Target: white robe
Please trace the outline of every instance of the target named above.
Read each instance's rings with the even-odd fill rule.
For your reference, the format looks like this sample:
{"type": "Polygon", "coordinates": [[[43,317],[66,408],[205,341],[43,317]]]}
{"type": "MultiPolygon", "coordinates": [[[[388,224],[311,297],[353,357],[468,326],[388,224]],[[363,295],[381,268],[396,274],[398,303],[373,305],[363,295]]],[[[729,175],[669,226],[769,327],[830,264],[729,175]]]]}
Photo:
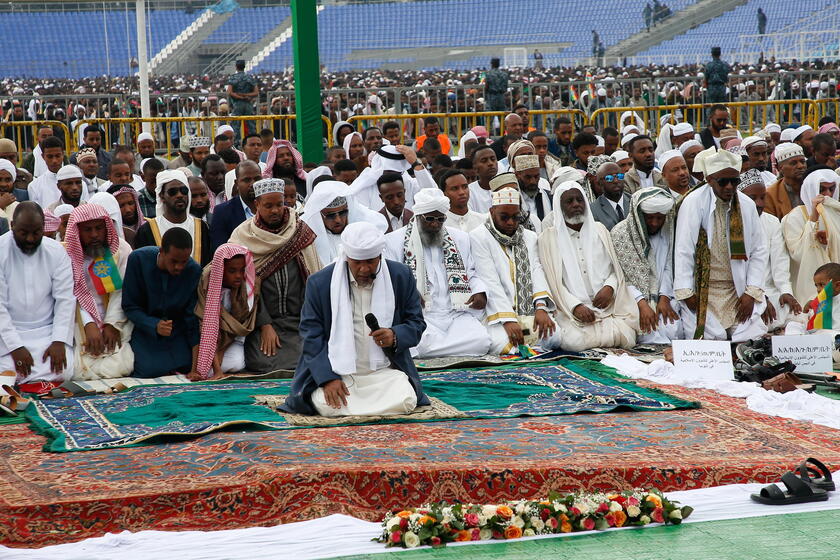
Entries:
{"type": "MultiPolygon", "coordinates": [[[[673,270],[672,263],[669,258],[668,243],[661,231],[656,235],[650,236],[651,251],[653,252],[656,263],[657,278],[659,283],[658,295],[670,298],[670,305],[675,312],[679,314],[679,305],[675,297],[673,289],[673,270]]],[[[649,333],[640,333],[637,340],[641,344],[670,344],[672,340],[682,339],[684,335],[681,318],[671,322],[666,322],[659,316],[657,330],[649,333]]],[[[627,287],[630,294],[638,305],[639,300],[645,297],[635,286],[628,283],[627,287]]],[[[652,309],[656,312],[656,305],[651,305],[652,309]]]]}
{"type": "MultiPolygon", "coordinates": [[[[487,288],[487,306],[485,310],[488,332],[491,338],[491,353],[498,354],[517,353],[512,348],[503,323],[519,321],[516,309],[515,265],[509,252],[497,241],[486,227],[482,226],[470,232],[471,247],[478,275],[482,278],[487,288]]],[[[555,308],[539,258],[536,233],[524,229],[523,234],[528,254],[533,301],[545,300],[548,305],[547,312],[551,313],[555,308]]],[[[549,338],[536,341],[536,345],[548,350],[560,348],[560,330],[556,329],[549,338]]],[[[520,320],[520,326],[525,327],[520,320]]]]}
{"type": "Polygon", "coordinates": [[[73,323],[76,301],[73,295],[72,267],[65,249],[58,241],[45,237],[33,255],[26,255],[20,250],[10,232],[0,236],[0,371],[10,370],[15,371],[15,361],[11,355],[12,351],[23,346],[29,350],[34,362],[29,375],[17,381],[21,383],[41,381],[62,382],[69,380],[73,373],[73,323]],[[65,343],[67,366],[61,374],[52,373],[49,358],[46,362],[41,359],[45,351],[54,342],[65,343]]]}
{"type": "MultiPolygon", "coordinates": [[[[591,246],[582,247],[578,233],[568,230],[577,254],[576,260],[580,275],[585,280],[586,302],[575,295],[569,283],[574,281],[565,268],[556,227],[568,228],[564,221],[557,226],[545,227],[539,237],[539,255],[551,293],[557,306],[555,319],[560,328],[560,338],[564,349],[578,351],[596,347],[619,347],[630,348],[635,345],[638,326],[638,311],[626,288],[622,271],[615,256],[610,234],[602,224],[593,221],[590,216],[589,223],[593,229],[594,241],[591,246]],[[590,301],[607,284],[614,289],[613,301],[604,309],[595,308],[590,301]],[[573,314],[573,310],[580,304],[586,305],[595,315],[595,323],[582,324],[573,314]],[[594,270],[586,270],[585,252],[590,255],[594,270]]],[[[553,217],[563,219],[558,214],[553,217]]]]}
{"type": "MultiPolygon", "coordinates": [[[[112,352],[93,356],[84,351],[84,333],[83,326],[94,321],[90,314],[79,306],[78,311],[78,319],[75,323],[75,358],[74,379],[91,380],[125,377],[132,373],[134,365],[134,355],[129,342],[133,329],[133,325],[124,314],[122,307],[122,294],[120,290],[108,294],[107,308],[103,297],[96,292],[89,275],[85,275],[86,284],[96,303],[98,313],[105,323],[114,327],[121,333],[121,345],[112,352]]],[[[126,264],[132,249],[128,243],[120,238],[120,248],[117,256],[120,273],[124,279],[126,264]]],[[[83,267],[87,270],[93,260],[86,256],[83,267]]]]}
{"type": "MultiPolygon", "coordinates": [[[[674,292],[683,300],[694,294],[695,274],[695,249],[700,227],[705,227],[709,245],[713,238],[714,213],[716,196],[710,186],[706,185],[695,190],[684,197],[677,218],[674,257],[674,292]]],[[[754,202],[744,194],[738,192],[739,201],[744,232],[744,243],[748,260],[730,260],[735,292],[740,297],[748,287],[761,288],[764,284],[768,258],[768,249],[766,239],[754,202]]],[[[725,340],[730,336],[734,343],[761,337],[767,330],[761,318],[766,305],[763,297],[755,303],[752,316],[745,322],[734,326],[728,334],[711,311],[707,311],[704,338],[708,340],[725,340]]],[[[681,300],[680,310],[685,336],[692,337],[696,326],[696,315],[681,300]]]]}
{"type": "Polygon", "coordinates": [[[469,233],[478,227],[483,225],[488,218],[488,214],[484,213],[484,214],[468,209],[466,214],[462,216],[448,211],[446,213],[447,218],[446,227],[458,229],[466,233],[469,233]]]}
{"type": "MultiPolygon", "coordinates": [[[[38,203],[42,209],[47,209],[51,205],[60,200],[62,194],[57,185],[56,174],[47,170],[38,178],[33,180],[28,187],[29,200],[38,203]]],[[[81,202],[87,202],[91,195],[86,188],[82,188],[81,197],[81,202]]]]}
{"type": "MultiPolygon", "coordinates": [[[[490,346],[490,339],[486,329],[479,319],[483,313],[470,309],[453,309],[450,297],[446,273],[443,262],[443,255],[441,247],[423,247],[428,281],[430,285],[430,295],[424,303],[424,316],[427,326],[417,347],[411,350],[413,357],[428,358],[446,356],[480,356],[486,354],[490,346]]],[[[486,293],[486,286],[477,274],[472,256],[469,235],[459,230],[447,227],[446,229],[453,240],[463,261],[472,294],[486,293]]],[[[386,235],[385,257],[404,264],[404,245],[407,226],[386,235]]]]}
{"type": "MultiPolygon", "coordinates": [[[[764,288],[765,295],[776,310],[777,318],[768,325],[768,330],[774,330],[783,327],[791,320],[796,320],[803,323],[806,319],[805,314],[793,315],[788,306],[781,306],[779,299],[784,294],[793,294],[791,283],[791,263],[782,233],[782,225],[778,218],[771,214],[765,212],[760,215],[761,222],[768,244],[769,258],[764,288]]],[[[799,302],[803,304],[807,302],[799,302]]]]}
{"type": "Polygon", "coordinates": [[[826,224],[822,218],[817,222],[810,221],[804,206],[794,207],[781,221],[785,244],[789,255],[790,267],[790,276],[793,288],[793,294],[800,303],[804,304],[816,296],[813,278],[814,271],[821,265],[831,262],[838,262],[832,258],[840,252],[840,247],[831,252],[831,243],[824,245],[817,241],[816,234],[818,230],[825,230],[826,224]]]}
{"type": "Polygon", "coordinates": [[[353,335],[356,357],[356,373],[340,376],[348,390],[347,404],[335,409],[328,405],[324,396],[323,388],[316,389],[312,395],[312,403],[319,415],[327,417],[385,415],[398,415],[407,414],[416,408],[417,400],[416,393],[407,375],[402,371],[387,367],[371,370],[369,330],[366,325],[365,316],[371,312],[372,287],[362,288],[351,280],[350,285],[351,295],[350,299],[353,310],[353,335]]]}
{"type": "Polygon", "coordinates": [[[492,204],[492,195],[490,190],[485,190],[480,186],[478,180],[469,184],[468,186],[470,193],[468,204],[469,209],[482,214],[487,214],[492,204]]]}

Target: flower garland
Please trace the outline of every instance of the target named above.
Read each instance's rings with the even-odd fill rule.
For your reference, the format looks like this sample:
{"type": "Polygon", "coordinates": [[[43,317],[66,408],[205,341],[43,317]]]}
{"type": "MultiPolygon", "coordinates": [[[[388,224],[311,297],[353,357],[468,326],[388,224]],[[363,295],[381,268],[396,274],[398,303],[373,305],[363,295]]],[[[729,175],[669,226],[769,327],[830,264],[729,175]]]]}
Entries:
{"type": "Polygon", "coordinates": [[[538,501],[522,500],[496,505],[434,503],[387,514],[382,522],[383,532],[375,541],[385,543],[390,547],[412,548],[423,545],[441,547],[451,542],[497,539],[514,539],[531,536],[597,530],[627,526],[644,526],[652,523],[667,524],[679,524],[692,513],[692,508],[667,499],[658,489],[636,490],[618,493],[583,493],[564,495],[552,495],[547,499],[538,501]]]}

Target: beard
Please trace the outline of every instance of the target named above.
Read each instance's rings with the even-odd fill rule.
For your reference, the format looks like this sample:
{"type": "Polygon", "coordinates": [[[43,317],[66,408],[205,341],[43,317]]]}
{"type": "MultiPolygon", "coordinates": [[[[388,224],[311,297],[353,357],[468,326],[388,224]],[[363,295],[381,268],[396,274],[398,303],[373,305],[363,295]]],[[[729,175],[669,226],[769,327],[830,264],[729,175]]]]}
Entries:
{"type": "Polygon", "coordinates": [[[443,230],[432,232],[425,231],[421,228],[419,232],[421,242],[423,246],[439,246],[442,244],[443,236],[443,230]]]}
{"type": "Polygon", "coordinates": [[[569,216],[564,214],[564,219],[567,224],[572,225],[579,225],[584,223],[584,218],[583,214],[579,214],[574,216],[569,216]]]}
{"type": "Polygon", "coordinates": [[[132,215],[127,217],[123,214],[123,225],[126,226],[135,226],[138,220],[137,214],[136,210],[132,215]]]}
{"type": "Polygon", "coordinates": [[[83,248],[84,254],[88,257],[95,259],[103,256],[105,251],[105,246],[102,244],[96,243],[98,244],[91,244],[83,248]]]}
{"type": "Polygon", "coordinates": [[[198,207],[192,206],[190,209],[190,214],[197,218],[202,218],[209,213],[209,205],[202,207],[198,207]]]}
{"type": "Polygon", "coordinates": [[[521,190],[531,198],[535,198],[539,191],[539,187],[538,185],[534,185],[532,186],[523,186],[522,185],[521,190]]]}

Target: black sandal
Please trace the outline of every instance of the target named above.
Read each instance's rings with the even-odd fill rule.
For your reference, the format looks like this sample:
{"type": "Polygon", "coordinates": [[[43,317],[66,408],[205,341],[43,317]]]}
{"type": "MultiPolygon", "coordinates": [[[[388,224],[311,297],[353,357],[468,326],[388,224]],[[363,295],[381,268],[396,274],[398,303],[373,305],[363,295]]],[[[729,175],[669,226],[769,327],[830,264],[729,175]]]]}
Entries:
{"type": "Polygon", "coordinates": [[[828,491],[836,491],[835,483],[832,478],[831,473],[825,465],[820,461],[814,458],[809,458],[800,464],[797,470],[797,474],[805,483],[820,489],[828,491]]]}
{"type": "Polygon", "coordinates": [[[783,491],[775,484],[771,484],[761,489],[760,494],[751,494],[751,500],[767,505],[782,505],[826,501],[828,500],[828,494],[825,490],[812,486],[808,484],[792,472],[788,472],[782,476],[781,480],[787,488],[787,491],[783,491]]]}

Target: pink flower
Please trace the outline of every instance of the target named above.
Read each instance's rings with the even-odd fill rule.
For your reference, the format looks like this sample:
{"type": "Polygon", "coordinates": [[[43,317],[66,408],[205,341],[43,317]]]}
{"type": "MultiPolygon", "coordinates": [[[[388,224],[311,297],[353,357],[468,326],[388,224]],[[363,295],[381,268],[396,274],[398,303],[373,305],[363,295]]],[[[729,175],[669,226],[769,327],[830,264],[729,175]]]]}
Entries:
{"type": "Polygon", "coordinates": [[[550,515],[550,510],[547,508],[543,508],[540,516],[542,521],[547,521],[550,515]]]}
{"type": "Polygon", "coordinates": [[[628,505],[631,506],[638,506],[640,503],[638,499],[634,497],[629,497],[627,501],[628,505]]]}
{"type": "Polygon", "coordinates": [[[471,536],[473,541],[477,541],[480,540],[480,529],[476,528],[475,527],[472,531],[472,535],[471,536]]]}
{"type": "Polygon", "coordinates": [[[615,525],[615,515],[611,512],[606,514],[604,518],[607,522],[610,527],[616,526],[615,525]]]}
{"type": "Polygon", "coordinates": [[[464,520],[467,527],[477,527],[479,523],[479,519],[477,514],[473,513],[469,513],[464,515],[464,520]]]}
{"type": "Polygon", "coordinates": [[[570,511],[574,516],[578,516],[581,515],[581,512],[577,507],[573,506],[570,511]]]}
{"type": "Polygon", "coordinates": [[[605,502],[604,502],[600,504],[596,510],[596,513],[605,513],[609,511],[609,505],[605,502]]]}
{"type": "Polygon", "coordinates": [[[432,536],[430,540],[430,544],[434,547],[442,545],[441,544],[441,539],[436,536],[432,536]]]}
{"type": "Polygon", "coordinates": [[[402,532],[398,530],[391,533],[391,542],[395,544],[400,544],[402,539],[402,532]]]}
{"type": "Polygon", "coordinates": [[[585,518],[582,522],[582,527],[586,530],[593,530],[595,526],[595,521],[590,518],[585,518]]]}
{"type": "Polygon", "coordinates": [[[651,517],[653,521],[659,523],[663,523],[664,521],[663,512],[663,508],[661,507],[656,507],[651,514],[651,517]]]}
{"type": "Polygon", "coordinates": [[[557,519],[557,518],[552,517],[547,520],[547,523],[552,527],[550,528],[555,529],[558,527],[559,523],[557,519]]]}

